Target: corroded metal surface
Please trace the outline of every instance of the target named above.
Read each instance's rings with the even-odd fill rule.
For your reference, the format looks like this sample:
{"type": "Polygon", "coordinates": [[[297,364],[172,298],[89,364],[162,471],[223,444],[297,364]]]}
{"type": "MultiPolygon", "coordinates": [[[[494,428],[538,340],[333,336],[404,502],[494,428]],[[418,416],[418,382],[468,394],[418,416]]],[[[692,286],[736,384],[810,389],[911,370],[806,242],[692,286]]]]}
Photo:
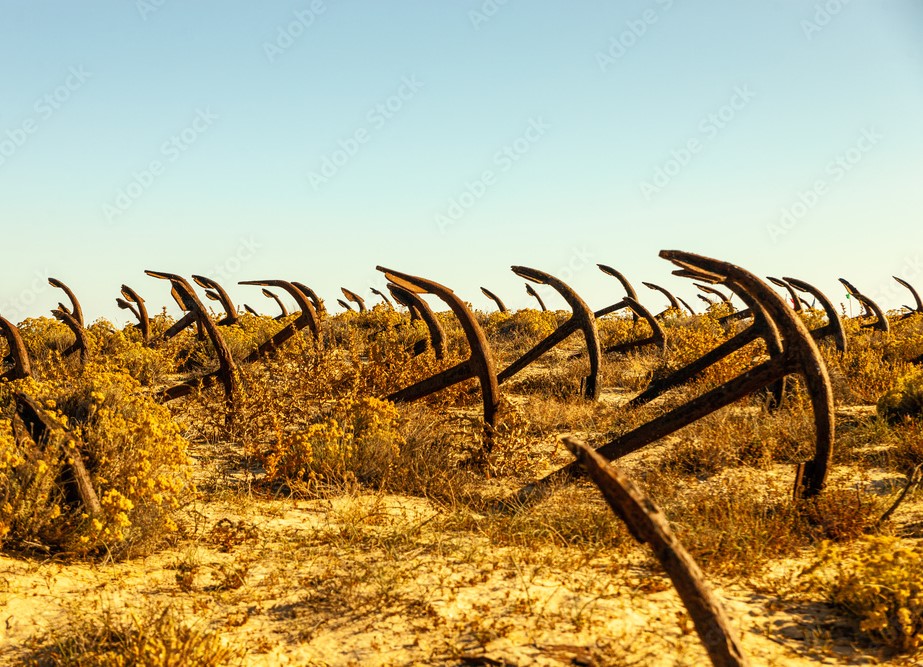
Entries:
{"type": "Polygon", "coordinates": [[[337,303],[343,308],[348,311],[353,312],[355,312],[355,310],[350,303],[347,302],[342,299],[337,299],[337,303]]]}
{"type": "Polygon", "coordinates": [[[354,292],[343,287],[340,288],[344,296],[350,301],[357,304],[359,312],[363,313],[367,311],[366,305],[364,300],[361,296],[354,292]]]}
{"type": "Polygon", "coordinates": [[[613,511],[626,525],[632,536],[641,544],[648,544],[670,578],[680,597],[713,664],[722,667],[741,667],[749,663],[718,599],[708,586],[701,570],[673,533],[667,519],[651,498],[617,467],[609,463],[583,442],[571,437],[564,437],[564,443],[597,486],[613,511]]]}
{"type": "Polygon", "coordinates": [[[410,292],[433,294],[447,304],[459,322],[469,345],[470,357],[455,366],[394,393],[386,398],[395,402],[411,402],[470,378],[477,377],[481,388],[485,429],[485,452],[489,452],[493,444],[493,435],[496,425],[496,417],[499,406],[499,391],[493,357],[483,332],[473,315],[462,300],[450,289],[434,281],[378,266],[377,270],[381,271],[390,282],[410,292]]]}
{"type": "Polygon", "coordinates": [[[502,371],[496,379],[501,384],[515,375],[577,330],[582,331],[589,356],[590,372],[583,384],[585,398],[595,399],[599,397],[598,374],[600,365],[601,351],[594,313],[578,294],[569,286],[558,278],[539,270],[520,266],[512,266],[512,271],[521,277],[536,283],[548,285],[554,289],[565,299],[572,311],[571,317],[554,331],[502,371]]]}
{"type": "MultiPolygon", "coordinates": [[[[145,270],[146,274],[152,277],[170,281],[171,289],[188,309],[196,324],[204,329],[215,351],[220,369],[213,375],[222,383],[228,408],[228,421],[232,420],[237,392],[237,367],[229,348],[223,339],[216,324],[211,318],[189,283],[180,275],[164,272],[145,270]]],[[[171,387],[160,393],[160,400],[169,401],[192,393],[196,387],[211,384],[206,378],[196,378],[171,387]]]]}
{"type": "Polygon", "coordinates": [[[8,358],[12,364],[12,368],[1,376],[0,379],[17,380],[32,376],[30,358],[17,326],[0,315],[0,332],[4,337],[10,350],[8,358]]]}
{"type": "Polygon", "coordinates": [[[71,303],[71,308],[69,309],[59,303],[59,308],[72,315],[73,319],[82,327],[86,326],[81,305],[73,291],[65,284],[61,281],[55,278],[48,278],[48,283],[54,287],[63,290],[71,303]]]}
{"type": "MultiPolygon", "coordinates": [[[[437,359],[443,359],[445,354],[446,336],[442,327],[429,305],[418,295],[393,283],[389,283],[388,288],[396,300],[410,311],[412,321],[418,319],[422,320],[427,327],[429,338],[429,344],[432,348],[437,359]]],[[[427,348],[425,339],[413,347],[415,355],[421,354],[427,348]]]]}
{"type": "Polygon", "coordinates": [[[193,280],[200,286],[209,290],[206,294],[209,299],[219,301],[225,312],[225,317],[216,323],[220,326],[229,326],[239,323],[239,316],[232,300],[224,288],[216,281],[210,278],[199,275],[192,275],[193,280]]]}
{"type": "Polygon", "coordinates": [[[376,288],[373,287],[369,289],[375,295],[379,296],[388,307],[393,310],[394,306],[388,296],[376,288]]]}
{"type": "MultiPolygon", "coordinates": [[[[681,251],[662,251],[659,255],[681,268],[673,274],[715,284],[723,284],[737,294],[753,311],[755,320],[762,320],[762,327],[750,327],[736,336],[732,350],[743,346],[740,336],[763,337],[769,348],[770,358],[731,380],[599,447],[596,452],[610,460],[622,457],[662,438],[699,419],[748,395],[779,384],[786,375],[797,373],[803,377],[813,410],[815,437],[815,454],[813,459],[798,466],[795,494],[799,497],[815,496],[822,491],[832,459],[834,431],[833,395],[825,364],[809,332],[802,321],[776,292],[752,274],[733,264],[681,251]]],[[[571,464],[520,490],[506,504],[519,505],[532,502],[546,495],[554,484],[572,477],[577,473],[575,464],[571,464]]]]}
{"type": "Polygon", "coordinates": [[[890,331],[890,325],[888,320],[884,313],[877,303],[863,294],[853,285],[844,278],[837,279],[844,285],[851,296],[857,299],[864,308],[864,313],[859,317],[869,317],[874,319],[870,322],[861,324],[861,328],[870,328],[887,333],[890,331]]]}
{"type": "Polygon", "coordinates": [[[75,337],[74,343],[63,351],[63,356],[68,357],[75,353],[79,353],[79,359],[81,363],[85,363],[89,358],[90,354],[88,337],[84,328],[77,319],[63,304],[59,304],[58,308],[52,311],[53,316],[60,321],[65,324],[75,337]]]}
{"type": "Polygon", "coordinates": [[[547,308],[544,303],[541,297],[528,282],[527,284],[526,282],[525,287],[527,294],[533,296],[537,301],[539,305],[542,312],[546,312],[547,308]]]}
{"type": "Polygon", "coordinates": [[[508,309],[500,298],[496,294],[484,287],[481,287],[481,292],[486,296],[495,302],[499,310],[503,313],[507,313],[508,309]]]}
{"type": "Polygon", "coordinates": [[[66,504],[72,507],[81,507],[90,518],[99,515],[102,509],[86,466],[80,442],[57,420],[40,407],[38,403],[24,393],[14,392],[16,415],[32,439],[43,450],[52,437],[58,436],[64,438],[65,446],[62,456],[62,470],[55,482],[63,491],[66,504]]]}
{"type": "Polygon", "coordinates": [[[838,311],[824,293],[809,283],[788,276],[783,279],[795,289],[813,296],[816,301],[820,303],[826,314],[829,323],[810,332],[816,341],[829,337],[833,338],[837,350],[841,352],[847,352],[847,340],[844,327],[838,311]]]}
{"type": "Polygon", "coordinates": [[[289,315],[288,310],[280,298],[280,297],[270,290],[264,288],[261,293],[266,297],[274,300],[281,311],[280,315],[277,316],[273,319],[279,320],[286,319],[289,315]]]}
{"type": "Polygon", "coordinates": [[[123,284],[120,289],[123,298],[117,298],[117,302],[120,308],[128,308],[138,320],[138,327],[142,335],[142,341],[146,346],[150,340],[150,321],[149,316],[144,299],[140,297],[137,292],[128,286],[123,284]]]}
{"type": "Polygon", "coordinates": [[[313,305],[316,316],[321,320],[327,313],[323,300],[308,286],[300,282],[292,281],[292,284],[308,297],[313,305]]]}

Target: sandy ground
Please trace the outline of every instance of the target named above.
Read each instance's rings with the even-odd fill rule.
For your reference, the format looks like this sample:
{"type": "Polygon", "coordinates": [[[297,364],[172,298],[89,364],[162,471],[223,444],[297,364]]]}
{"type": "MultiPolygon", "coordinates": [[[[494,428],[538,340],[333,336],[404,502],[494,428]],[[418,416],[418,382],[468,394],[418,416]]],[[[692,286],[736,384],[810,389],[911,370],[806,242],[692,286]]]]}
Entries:
{"type": "MultiPolygon", "coordinates": [[[[496,546],[469,530],[454,532],[442,513],[425,500],[395,496],[362,495],[329,500],[214,500],[194,503],[186,512],[193,525],[191,537],[146,558],[108,564],[0,557],[0,652],[4,664],[13,664],[37,638],[80,617],[111,610],[142,609],[146,605],[175,605],[189,620],[219,632],[230,643],[245,650],[244,665],[701,665],[708,661],[688,617],[668,580],[655,572],[641,549],[627,554],[569,553],[567,549],[528,550],[496,546]]],[[[804,564],[796,561],[776,564],[772,577],[761,582],[712,581],[754,665],[876,664],[886,658],[873,649],[854,646],[848,623],[821,604],[785,602],[786,585],[804,564]]]]}

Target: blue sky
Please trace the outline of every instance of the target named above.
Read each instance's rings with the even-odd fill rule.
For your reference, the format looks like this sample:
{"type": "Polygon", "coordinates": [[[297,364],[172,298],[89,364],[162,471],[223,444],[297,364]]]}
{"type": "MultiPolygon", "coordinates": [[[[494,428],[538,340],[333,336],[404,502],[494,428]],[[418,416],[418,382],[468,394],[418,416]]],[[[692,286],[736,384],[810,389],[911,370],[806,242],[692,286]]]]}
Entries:
{"type": "Polygon", "coordinates": [[[123,281],[138,290],[154,310],[171,302],[164,284],[143,275],[144,268],[210,275],[224,282],[235,299],[272,313],[275,306],[237,280],[277,278],[305,281],[332,304],[341,285],[369,296],[377,263],[439,280],[482,309],[493,307],[477,289],[484,284],[515,307],[534,305],[510,264],[533,266],[566,279],[597,309],[620,297],[615,282],[594,268],[597,262],[613,265],[634,281],[649,308],[660,309],[666,301],[639,285],[652,280],[691,300],[695,290],[656,255],[663,247],[694,251],[735,262],[759,274],[800,276],[842,301],[841,274],[889,308],[908,301],[889,276],[898,274],[923,288],[923,189],[919,185],[923,136],[923,4],[917,0],[865,3],[631,1],[567,3],[482,0],[453,3],[331,0],[269,2],[149,0],[77,3],[5,0],[0,10],[0,214],[4,228],[0,313],[13,320],[47,313],[63,295],[42,283],[48,274],[65,280],[82,298],[87,316],[126,320],[113,302],[123,281]]]}

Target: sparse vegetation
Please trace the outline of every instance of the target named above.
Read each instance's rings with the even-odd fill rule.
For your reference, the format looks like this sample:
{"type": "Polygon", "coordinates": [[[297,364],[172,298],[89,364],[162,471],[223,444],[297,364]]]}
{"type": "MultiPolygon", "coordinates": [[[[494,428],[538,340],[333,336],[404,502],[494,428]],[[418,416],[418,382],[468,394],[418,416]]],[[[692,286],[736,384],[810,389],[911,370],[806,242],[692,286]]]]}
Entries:
{"type": "MultiPolygon", "coordinates": [[[[641,655],[624,610],[632,605],[665,616],[656,644],[695,665],[705,657],[656,565],[586,482],[564,484],[537,505],[514,511],[495,502],[571,459],[556,438],[568,432],[600,444],[741,373],[765,354],[758,342],[738,351],[697,379],[638,409],[623,406],[633,393],[712,348],[736,330],[719,325],[720,308],[701,318],[667,317],[668,349],[645,348],[604,360],[601,401],[585,401],[579,394],[588,369],[579,334],[502,386],[503,400],[490,457],[478,461],[484,430],[476,381],[469,380],[418,402],[394,406],[382,396],[454,365],[468,356],[465,340],[453,318],[439,314],[448,339],[446,359],[412,352],[426,327],[380,305],[364,314],[349,313],[324,320],[322,346],[298,334],[268,359],[239,368],[241,392],[233,424],[219,388],[202,389],[164,406],[152,398],[163,387],[215,366],[214,352],[191,329],[156,347],[144,347],[135,328],[117,329],[102,321],[89,327],[94,359],[83,367],[62,355],[72,338],[55,320],[31,319],[22,327],[37,378],[0,384],[0,542],[12,561],[41,572],[48,555],[63,560],[59,567],[98,572],[150,571],[145,590],[154,599],[176,598],[181,604],[139,616],[119,601],[86,625],[74,622],[33,634],[29,664],[79,664],[77,655],[93,655],[98,664],[182,664],[138,657],[169,649],[197,664],[259,664],[304,646],[304,664],[322,664],[323,651],[341,651],[357,662],[452,664],[481,659],[526,660],[523,647],[583,664],[622,664],[641,655]],[[64,439],[38,443],[16,429],[12,395],[27,392],[79,440],[104,512],[95,518],[66,502],[59,481],[68,446],[64,439]],[[388,640],[426,635],[434,636],[387,658],[388,640]],[[387,639],[370,639],[370,627],[389,625],[387,639]],[[611,624],[622,617],[623,635],[611,624]]],[[[872,644],[850,640],[851,655],[880,656],[878,646],[914,651],[919,633],[913,595],[887,598],[898,585],[918,583],[914,491],[885,524],[878,521],[923,455],[919,409],[920,377],[905,360],[920,340],[920,317],[897,324],[888,343],[867,329],[850,331],[853,350],[845,356],[823,345],[841,409],[833,477],[820,498],[793,502],[794,467],[813,453],[812,412],[801,382],[789,382],[783,407],[770,411],[760,395],[738,402],[621,461],[662,508],[682,541],[713,581],[738,592],[820,557],[827,580],[816,579],[808,593],[857,615],[872,644]],[[869,535],[912,531],[902,539],[869,535]]],[[[479,316],[501,369],[563,322],[562,313],[520,312],[479,316]]],[[[239,359],[285,323],[248,315],[221,331],[239,359]]],[[[647,325],[612,315],[600,322],[601,337],[611,344],[645,335],[647,325]]],[[[801,651],[799,642],[771,634],[766,646],[784,643],[786,660],[801,651]]],[[[771,601],[774,611],[805,598],[786,589],[771,601]]],[[[8,576],[0,588],[0,605],[15,588],[8,576]]],[[[151,323],[158,332],[172,324],[162,316],[151,323]]]]}

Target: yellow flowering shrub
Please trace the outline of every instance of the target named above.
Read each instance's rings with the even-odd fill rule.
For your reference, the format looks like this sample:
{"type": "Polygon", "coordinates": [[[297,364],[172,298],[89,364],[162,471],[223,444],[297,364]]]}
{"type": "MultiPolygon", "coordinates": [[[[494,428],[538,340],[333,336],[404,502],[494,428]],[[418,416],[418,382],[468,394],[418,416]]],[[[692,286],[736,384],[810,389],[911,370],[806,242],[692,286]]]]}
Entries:
{"type": "Polygon", "coordinates": [[[877,411],[880,417],[892,423],[897,423],[905,419],[923,419],[923,372],[917,371],[900,378],[895,387],[890,390],[880,397],[877,403],[877,411]]]}
{"type": "Polygon", "coordinates": [[[186,443],[168,411],[141,392],[139,383],[124,372],[110,372],[92,362],[67,380],[37,381],[31,378],[0,385],[0,497],[5,499],[0,508],[0,520],[6,541],[14,543],[40,543],[52,549],[87,554],[104,550],[118,555],[152,544],[178,528],[172,516],[184,498],[193,492],[185,449],[186,443]],[[71,433],[70,440],[60,430],[46,443],[35,443],[27,436],[13,437],[10,422],[14,414],[13,391],[28,394],[71,433]],[[89,516],[87,508],[69,506],[59,484],[63,468],[74,457],[73,446],[78,446],[102,509],[97,516],[89,516]]]}
{"type": "Polygon", "coordinates": [[[827,595],[829,602],[849,612],[859,620],[859,629],[872,640],[901,651],[911,651],[919,648],[923,639],[923,545],[909,546],[896,538],[876,536],[865,538],[851,549],[826,542],[821,545],[818,562],[810,576],[827,595]]]}
{"type": "Polygon", "coordinates": [[[282,484],[297,492],[306,492],[314,482],[334,484],[357,481],[370,484],[378,484],[390,473],[399,455],[403,439],[398,429],[400,416],[394,404],[372,397],[357,398],[349,396],[336,400],[315,423],[302,430],[291,432],[279,429],[276,440],[269,449],[252,452],[265,468],[267,483],[282,484]]]}
{"type": "MultiPolygon", "coordinates": [[[[667,364],[657,375],[666,376],[703,356],[724,342],[729,334],[717,320],[709,316],[704,316],[689,324],[682,321],[675,323],[664,322],[667,339],[667,364]]],[[[749,370],[762,360],[765,353],[765,345],[760,342],[748,345],[710,366],[697,377],[697,381],[704,387],[713,387],[728,381],[749,370]]]]}

